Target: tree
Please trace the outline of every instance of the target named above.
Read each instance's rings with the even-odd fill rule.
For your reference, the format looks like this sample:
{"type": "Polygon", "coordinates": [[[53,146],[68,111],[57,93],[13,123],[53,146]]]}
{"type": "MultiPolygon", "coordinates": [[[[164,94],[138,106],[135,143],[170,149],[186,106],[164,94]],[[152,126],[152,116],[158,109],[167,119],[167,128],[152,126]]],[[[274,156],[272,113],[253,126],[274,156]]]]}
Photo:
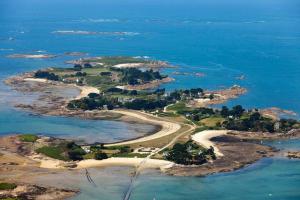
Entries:
{"type": "Polygon", "coordinates": [[[238,106],[234,106],[231,111],[231,114],[236,117],[241,117],[244,112],[245,111],[241,105],[236,105],[238,106]]]}
{"type": "Polygon", "coordinates": [[[94,158],[97,160],[101,160],[106,159],[108,158],[107,154],[101,151],[98,152],[94,154],[94,158]]]}
{"type": "Polygon", "coordinates": [[[189,160],[193,159],[192,158],[192,157],[188,152],[185,144],[176,143],[173,147],[173,148],[169,153],[167,157],[167,159],[176,162],[174,163],[183,164],[189,164],[189,160]]]}
{"type": "Polygon", "coordinates": [[[229,110],[227,106],[222,106],[221,113],[222,116],[224,117],[228,117],[229,115],[229,110]]]}
{"type": "Polygon", "coordinates": [[[130,95],[137,95],[138,94],[137,90],[132,90],[131,92],[130,90],[130,95]]]}
{"type": "Polygon", "coordinates": [[[75,71],[81,71],[82,70],[82,66],[79,64],[75,64],[73,68],[74,68],[75,71]]]}
{"type": "Polygon", "coordinates": [[[99,94],[95,93],[89,93],[88,96],[90,98],[95,98],[101,96],[99,94]]]}
{"type": "Polygon", "coordinates": [[[92,65],[89,63],[85,63],[84,66],[84,68],[92,68],[92,65]]]}
{"type": "Polygon", "coordinates": [[[53,73],[47,72],[49,71],[44,71],[38,70],[34,75],[35,78],[44,78],[50,80],[57,81],[59,80],[59,76],[53,73]]]}
{"type": "Polygon", "coordinates": [[[261,114],[259,112],[255,112],[251,114],[250,117],[250,121],[255,122],[253,121],[257,121],[261,119],[261,114]]]}

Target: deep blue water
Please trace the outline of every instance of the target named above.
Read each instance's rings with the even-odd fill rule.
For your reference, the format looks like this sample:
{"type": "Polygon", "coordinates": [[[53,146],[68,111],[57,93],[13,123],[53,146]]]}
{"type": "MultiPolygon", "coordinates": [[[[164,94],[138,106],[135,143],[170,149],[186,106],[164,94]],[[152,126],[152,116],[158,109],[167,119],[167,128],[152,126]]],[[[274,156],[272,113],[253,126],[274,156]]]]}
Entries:
{"type": "MultiPolygon", "coordinates": [[[[88,52],[90,56],[105,55],[149,56],[154,59],[164,60],[179,66],[178,69],[165,71],[200,72],[206,74],[206,77],[184,76],[174,76],[176,81],[167,85],[167,89],[198,87],[216,89],[237,84],[246,87],[249,92],[240,98],[227,103],[230,105],[241,104],[247,107],[256,107],[261,108],[275,106],[300,112],[300,78],[300,2],[296,0],[226,0],[222,1],[212,0],[199,1],[195,0],[103,0],[99,1],[95,0],[86,1],[80,0],[67,1],[55,0],[0,0],[0,79],[22,72],[49,66],[65,66],[64,61],[73,58],[62,55],[66,51],[88,52]],[[58,58],[42,60],[10,59],[5,56],[15,53],[35,53],[38,49],[50,54],[58,54],[58,58]],[[124,35],[64,35],[52,33],[56,31],[71,31],[128,32],[124,35]],[[245,80],[237,80],[236,76],[245,75],[245,80]]],[[[266,159],[246,169],[224,175],[210,176],[206,178],[189,178],[171,177],[154,174],[142,176],[134,191],[133,199],[194,199],[299,199],[300,176],[299,171],[299,161],[281,159],[266,159]]],[[[73,135],[78,135],[88,130],[94,133],[103,132],[103,138],[110,139],[110,135],[115,138],[139,134],[130,125],[122,123],[116,124],[107,121],[101,122],[93,122],[64,118],[30,116],[28,113],[12,110],[4,99],[10,97],[8,88],[1,84],[0,115],[0,133],[28,131],[51,134],[55,133],[73,135]],[[112,132],[110,127],[116,127],[112,132]]],[[[88,195],[89,199],[98,199],[97,190],[88,190],[81,195],[88,195]]],[[[110,191],[106,188],[104,197],[114,199],[114,187],[110,191]]],[[[294,148],[300,146],[298,141],[284,144],[284,146],[294,148]]]]}

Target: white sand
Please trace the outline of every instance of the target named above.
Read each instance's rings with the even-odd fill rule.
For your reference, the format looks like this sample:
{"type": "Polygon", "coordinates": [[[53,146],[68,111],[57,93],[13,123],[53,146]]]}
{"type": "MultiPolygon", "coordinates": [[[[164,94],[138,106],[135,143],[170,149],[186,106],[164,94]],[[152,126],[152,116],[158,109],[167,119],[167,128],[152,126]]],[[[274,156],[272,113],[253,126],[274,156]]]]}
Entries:
{"type": "Polygon", "coordinates": [[[80,99],[84,97],[86,97],[89,95],[87,94],[93,93],[97,93],[98,95],[100,91],[98,91],[100,90],[94,87],[86,86],[81,86],[73,85],[80,89],[81,92],[80,93],[75,99],[80,99]]]}
{"type": "MultiPolygon", "coordinates": [[[[175,163],[168,161],[156,159],[134,158],[125,158],[113,157],[108,159],[100,160],[90,159],[84,160],[77,162],[77,169],[96,167],[102,167],[121,166],[140,167],[140,169],[165,169],[172,166],[175,163]]],[[[46,156],[42,155],[38,154],[40,155],[35,155],[28,157],[31,159],[35,161],[40,163],[39,167],[43,168],[52,169],[63,169],[65,165],[67,162],[62,161],[50,158],[46,156]]]]}
{"type": "Polygon", "coordinates": [[[145,158],[122,158],[116,157],[118,158],[110,158],[102,160],[97,160],[91,159],[83,160],[77,163],[77,168],[81,169],[82,168],[99,167],[118,166],[127,166],[138,167],[142,163],[141,169],[150,169],[148,168],[154,169],[166,168],[171,167],[174,163],[169,161],[154,159],[147,159],[145,162],[145,158]]]}
{"type": "Polygon", "coordinates": [[[29,156],[29,158],[40,163],[40,167],[43,168],[54,169],[58,169],[63,168],[63,165],[64,161],[56,160],[58,159],[53,159],[49,157],[48,157],[40,154],[36,154],[36,155],[29,156]]]}
{"type": "MultiPolygon", "coordinates": [[[[89,86],[79,86],[75,84],[72,85],[76,87],[80,90],[80,94],[74,99],[80,99],[84,97],[86,97],[91,93],[95,93],[99,94],[100,91],[97,88],[89,86]]],[[[48,79],[36,78],[25,78],[24,81],[30,81],[46,83],[49,82],[49,83],[52,81],[46,80],[48,79]]]]}
{"type": "Polygon", "coordinates": [[[172,134],[179,130],[181,127],[180,125],[172,122],[165,121],[159,118],[157,118],[152,115],[135,111],[119,110],[112,110],[111,112],[119,113],[125,115],[140,119],[148,122],[162,126],[162,129],[156,133],[145,137],[133,140],[107,145],[105,146],[109,146],[126,145],[141,142],[143,142],[155,139],[172,134]]]}
{"type": "Polygon", "coordinates": [[[111,67],[118,68],[133,68],[140,67],[144,66],[144,63],[126,63],[122,64],[118,64],[111,67]]]}
{"type": "Polygon", "coordinates": [[[24,81],[29,81],[40,82],[45,83],[49,80],[46,79],[38,78],[25,78],[24,81]]]}
{"type": "Polygon", "coordinates": [[[206,130],[197,133],[193,135],[192,136],[192,140],[196,141],[198,143],[202,146],[206,148],[210,148],[211,145],[214,149],[216,155],[219,156],[223,156],[223,155],[219,150],[217,146],[211,141],[210,140],[211,138],[227,134],[228,131],[226,130],[206,130]]]}

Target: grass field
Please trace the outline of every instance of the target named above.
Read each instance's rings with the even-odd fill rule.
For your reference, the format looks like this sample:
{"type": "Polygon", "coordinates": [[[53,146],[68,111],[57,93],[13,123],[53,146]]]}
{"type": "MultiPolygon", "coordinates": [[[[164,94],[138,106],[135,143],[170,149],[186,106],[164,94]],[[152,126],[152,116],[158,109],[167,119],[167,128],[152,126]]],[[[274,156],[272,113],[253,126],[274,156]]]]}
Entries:
{"type": "Polygon", "coordinates": [[[12,183],[7,183],[4,182],[0,183],[0,191],[3,190],[11,190],[16,188],[18,186],[16,184],[12,183]]]}
{"type": "Polygon", "coordinates": [[[187,110],[191,110],[191,108],[185,106],[187,105],[183,102],[177,102],[179,103],[175,103],[174,105],[171,105],[167,107],[167,111],[174,111],[178,113],[179,112],[185,111],[187,110]]]}
{"type": "Polygon", "coordinates": [[[22,134],[24,135],[20,135],[19,137],[21,141],[26,142],[35,142],[38,138],[36,135],[32,134],[22,134]]]}
{"type": "Polygon", "coordinates": [[[219,123],[221,124],[225,119],[222,117],[211,117],[207,118],[200,120],[200,123],[208,127],[214,127],[219,123]]]}
{"type": "Polygon", "coordinates": [[[63,151],[62,148],[58,147],[45,146],[43,147],[42,147],[36,150],[37,153],[40,153],[52,158],[66,161],[70,159],[68,158],[67,157],[63,155],[63,151]]]}

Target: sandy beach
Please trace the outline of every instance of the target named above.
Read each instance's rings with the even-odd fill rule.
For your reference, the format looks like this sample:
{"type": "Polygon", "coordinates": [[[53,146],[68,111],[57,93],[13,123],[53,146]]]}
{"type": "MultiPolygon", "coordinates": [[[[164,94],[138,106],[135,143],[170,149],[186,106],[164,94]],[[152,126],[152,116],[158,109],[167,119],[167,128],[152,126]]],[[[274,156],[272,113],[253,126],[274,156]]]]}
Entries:
{"type": "MultiPolygon", "coordinates": [[[[136,167],[140,167],[140,169],[163,169],[171,167],[174,163],[169,161],[156,159],[136,158],[111,157],[113,158],[111,158],[106,159],[102,160],[88,159],[76,162],[77,166],[75,169],[89,168],[96,167],[102,167],[121,166],[136,167]],[[140,164],[142,163],[143,165],[140,164]]],[[[68,164],[70,164],[70,162],[66,162],[54,159],[51,158],[40,154],[35,154],[37,155],[28,156],[28,158],[34,161],[38,164],[40,168],[53,169],[65,169],[68,164]]]]}
{"type": "Polygon", "coordinates": [[[211,141],[210,140],[211,138],[219,136],[226,135],[228,131],[226,130],[206,130],[197,133],[193,135],[192,134],[192,139],[201,145],[206,148],[210,148],[211,145],[214,149],[216,155],[219,156],[223,156],[223,155],[216,145],[211,141]]]}
{"type": "Polygon", "coordinates": [[[179,130],[181,127],[180,125],[172,122],[166,121],[164,121],[159,118],[154,117],[154,116],[149,114],[136,111],[118,110],[113,110],[110,112],[117,113],[132,117],[151,123],[160,125],[162,128],[161,130],[156,133],[155,134],[133,140],[117,143],[105,145],[107,146],[111,146],[126,145],[141,142],[143,142],[155,139],[172,134],[179,130]]]}
{"type": "Polygon", "coordinates": [[[138,167],[143,161],[143,165],[140,167],[143,169],[158,169],[167,168],[173,166],[174,163],[169,161],[164,160],[152,159],[147,159],[145,162],[145,158],[120,158],[112,157],[114,158],[110,158],[102,160],[98,160],[90,159],[81,161],[77,163],[77,169],[86,168],[97,167],[101,167],[120,166],[125,166],[138,167]]]}
{"type": "Polygon", "coordinates": [[[94,87],[87,86],[83,86],[73,85],[78,88],[79,88],[81,92],[80,93],[75,99],[80,99],[84,97],[86,97],[89,95],[87,94],[93,93],[97,93],[98,95],[100,91],[98,91],[100,90],[94,87]]]}
{"type": "MultiPolygon", "coordinates": [[[[100,92],[99,89],[95,88],[96,87],[86,86],[79,86],[74,84],[70,84],[73,86],[79,89],[80,90],[80,94],[74,99],[80,99],[84,97],[87,97],[89,93],[96,93],[98,94],[100,92]]],[[[40,78],[24,78],[24,81],[31,81],[43,83],[48,83],[49,81],[49,83],[53,82],[46,79],[40,78]]]]}
{"type": "Polygon", "coordinates": [[[144,63],[126,63],[122,64],[118,64],[113,66],[115,68],[136,68],[141,67],[145,65],[144,63]]]}
{"type": "Polygon", "coordinates": [[[49,80],[46,79],[38,78],[25,78],[24,81],[31,81],[45,83],[49,80]]]}

